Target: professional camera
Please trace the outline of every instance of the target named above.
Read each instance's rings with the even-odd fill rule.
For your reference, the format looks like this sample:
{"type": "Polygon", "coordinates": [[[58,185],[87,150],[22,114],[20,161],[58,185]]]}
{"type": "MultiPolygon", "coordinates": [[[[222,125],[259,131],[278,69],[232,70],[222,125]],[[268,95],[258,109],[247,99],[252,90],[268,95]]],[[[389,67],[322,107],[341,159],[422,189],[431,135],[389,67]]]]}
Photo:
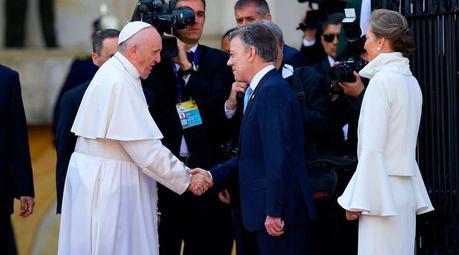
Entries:
{"type": "Polygon", "coordinates": [[[354,9],[345,9],[346,17],[343,19],[342,24],[346,38],[347,38],[345,50],[338,59],[345,59],[339,62],[329,69],[328,75],[332,80],[335,84],[342,81],[349,82],[354,82],[355,78],[353,73],[354,71],[358,72],[368,63],[359,57],[365,52],[364,48],[364,44],[366,39],[364,35],[361,37],[361,31],[358,20],[356,18],[354,9]]]}
{"type": "Polygon", "coordinates": [[[358,72],[366,66],[367,62],[360,58],[360,56],[352,56],[347,59],[343,61],[338,62],[335,66],[331,67],[328,73],[329,77],[333,80],[331,81],[335,81],[342,82],[340,81],[349,82],[354,82],[356,81],[355,77],[353,73],[354,71],[358,72]]]}
{"type": "Polygon", "coordinates": [[[133,14],[132,21],[143,21],[148,23],[155,27],[161,35],[163,48],[161,52],[161,57],[166,58],[171,58],[177,56],[178,53],[176,37],[172,36],[168,36],[163,33],[172,34],[174,29],[182,29],[189,25],[194,24],[195,20],[195,14],[193,10],[187,6],[176,8],[176,1],[170,0],[168,4],[165,0],[139,0],[133,14]]]}

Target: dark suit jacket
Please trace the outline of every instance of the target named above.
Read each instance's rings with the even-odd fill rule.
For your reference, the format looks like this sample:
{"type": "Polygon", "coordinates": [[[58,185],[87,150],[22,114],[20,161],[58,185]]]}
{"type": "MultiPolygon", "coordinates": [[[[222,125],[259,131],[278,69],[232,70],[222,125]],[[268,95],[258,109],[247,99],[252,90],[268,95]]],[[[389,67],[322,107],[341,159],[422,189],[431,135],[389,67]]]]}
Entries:
{"type": "MultiPolygon", "coordinates": [[[[164,137],[162,142],[175,156],[179,156],[182,136],[185,138],[191,158],[186,162],[189,167],[196,167],[209,168],[222,160],[222,154],[219,145],[228,139],[229,133],[226,125],[227,121],[224,115],[223,106],[230,92],[233,79],[232,73],[226,65],[228,58],[226,53],[200,44],[197,49],[197,60],[199,68],[197,72],[193,72],[188,80],[184,94],[188,94],[197,104],[203,121],[203,125],[183,129],[180,122],[176,108],[178,101],[178,85],[173,62],[167,59],[162,59],[161,63],[155,66],[150,75],[144,82],[145,87],[152,90],[156,97],[153,113],[153,117],[164,137]]],[[[166,213],[181,205],[184,198],[159,185],[159,195],[158,208],[161,212],[166,213]]],[[[217,200],[216,194],[208,192],[198,200],[206,200],[210,201],[217,200]]],[[[198,199],[192,197],[193,201],[198,199]]]]}
{"type": "Polygon", "coordinates": [[[60,90],[54,106],[53,115],[53,126],[52,126],[54,135],[56,133],[57,123],[56,119],[57,117],[57,110],[60,105],[63,95],[68,91],[72,89],[89,80],[91,80],[97,71],[97,67],[92,61],[91,55],[81,59],[75,59],[72,63],[68,74],[65,81],[60,90]]]}
{"type": "MultiPolygon", "coordinates": [[[[331,109],[329,125],[327,131],[329,134],[327,143],[335,148],[334,153],[351,155],[355,155],[357,150],[357,129],[360,110],[361,105],[365,91],[365,89],[359,97],[355,98],[345,95],[340,96],[338,99],[331,103],[331,109]],[[349,124],[348,134],[348,138],[345,142],[341,127],[346,124],[349,124]]],[[[328,84],[331,84],[331,80],[327,75],[331,67],[327,57],[312,67],[325,76],[328,84]]]]}
{"type": "Polygon", "coordinates": [[[306,65],[313,65],[319,62],[325,57],[326,57],[326,54],[320,41],[320,36],[316,39],[316,43],[312,46],[306,47],[302,44],[300,51],[303,55],[306,61],[306,65]]]}
{"type": "Polygon", "coordinates": [[[295,69],[294,75],[289,77],[289,82],[299,82],[303,88],[304,94],[304,105],[302,105],[302,111],[305,128],[305,149],[307,160],[315,159],[321,154],[328,153],[330,144],[326,142],[328,134],[327,129],[331,112],[329,97],[329,85],[325,76],[319,73],[314,68],[307,66],[305,66],[295,69]]]}
{"type": "Polygon", "coordinates": [[[27,124],[21,95],[21,91],[19,77],[18,73],[4,66],[0,65],[0,117],[3,123],[0,127],[0,203],[1,213],[8,215],[13,213],[13,199],[22,196],[34,196],[34,190],[31,161],[28,142],[27,124]]]}
{"type": "Polygon", "coordinates": [[[316,71],[324,75],[327,75],[330,68],[331,67],[329,62],[328,60],[328,56],[326,56],[322,59],[316,64],[312,66],[316,71]]]}
{"type": "Polygon", "coordinates": [[[294,48],[285,44],[284,43],[283,52],[283,63],[286,63],[292,65],[294,68],[306,65],[306,61],[304,57],[301,52],[294,48]]]}
{"type": "Polygon", "coordinates": [[[233,80],[231,71],[226,65],[228,58],[227,54],[219,50],[208,47],[203,45],[199,45],[197,50],[199,71],[192,73],[186,85],[185,94],[188,94],[197,104],[203,121],[202,125],[197,126],[186,129],[182,128],[176,109],[176,105],[178,102],[178,86],[172,61],[165,59],[159,64],[155,66],[151,74],[143,83],[146,88],[152,90],[156,97],[154,111],[154,118],[164,137],[162,141],[165,146],[170,149],[174,155],[179,156],[181,140],[184,134],[193,161],[203,167],[210,167],[219,161],[219,145],[224,139],[226,133],[225,128],[226,119],[223,110],[223,105],[229,94],[233,80]]]}
{"type": "MultiPolygon", "coordinates": [[[[71,131],[72,126],[80,105],[85,92],[90,83],[90,80],[66,92],[63,96],[60,104],[56,111],[57,112],[56,119],[56,133],[55,137],[57,157],[56,169],[57,213],[61,212],[62,201],[65,181],[68,167],[71,156],[75,148],[77,137],[71,131]]],[[[143,90],[149,107],[153,104],[153,95],[151,91],[143,90]]]]}
{"type": "Polygon", "coordinates": [[[246,229],[250,231],[257,231],[264,230],[264,223],[267,215],[275,217],[281,217],[287,225],[300,224],[315,216],[315,211],[313,205],[309,180],[304,158],[303,122],[298,101],[288,84],[276,70],[271,70],[261,80],[253,93],[253,99],[249,101],[242,120],[240,135],[240,154],[238,159],[233,159],[211,170],[216,186],[226,186],[234,176],[236,171],[239,176],[239,187],[243,222],[246,229]]]}

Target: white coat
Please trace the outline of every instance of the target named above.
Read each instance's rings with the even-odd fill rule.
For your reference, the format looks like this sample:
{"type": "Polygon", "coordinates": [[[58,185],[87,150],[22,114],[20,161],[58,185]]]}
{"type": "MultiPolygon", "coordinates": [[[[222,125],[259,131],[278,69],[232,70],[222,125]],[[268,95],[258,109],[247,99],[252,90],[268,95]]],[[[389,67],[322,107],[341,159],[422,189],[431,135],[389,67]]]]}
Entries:
{"type": "Polygon", "coordinates": [[[426,213],[433,210],[416,161],[415,154],[417,138],[420,123],[422,106],[422,94],[417,80],[413,77],[409,68],[409,60],[397,52],[380,54],[359,72],[361,76],[369,78],[370,82],[365,93],[359,117],[358,132],[358,165],[356,171],[338,202],[346,210],[363,212],[359,222],[359,255],[405,255],[414,254],[416,214],[426,213]]]}

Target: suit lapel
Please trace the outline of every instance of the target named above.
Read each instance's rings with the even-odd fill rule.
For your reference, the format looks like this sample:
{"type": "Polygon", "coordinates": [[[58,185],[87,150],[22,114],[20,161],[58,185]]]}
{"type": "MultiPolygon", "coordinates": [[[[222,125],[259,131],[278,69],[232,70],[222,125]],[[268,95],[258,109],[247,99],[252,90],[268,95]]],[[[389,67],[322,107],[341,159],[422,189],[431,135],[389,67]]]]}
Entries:
{"type": "Polygon", "coordinates": [[[201,68],[201,64],[206,63],[205,60],[207,49],[205,46],[198,44],[197,50],[198,52],[198,57],[197,62],[199,63],[194,63],[199,66],[200,70],[201,68]]]}
{"type": "Polygon", "coordinates": [[[262,78],[252,94],[247,105],[247,107],[244,113],[243,114],[243,118],[242,120],[240,133],[242,137],[243,130],[244,124],[245,126],[245,121],[247,117],[251,112],[252,106],[257,97],[257,96],[259,93],[263,88],[264,83],[278,70],[274,69],[270,71],[262,78]]]}

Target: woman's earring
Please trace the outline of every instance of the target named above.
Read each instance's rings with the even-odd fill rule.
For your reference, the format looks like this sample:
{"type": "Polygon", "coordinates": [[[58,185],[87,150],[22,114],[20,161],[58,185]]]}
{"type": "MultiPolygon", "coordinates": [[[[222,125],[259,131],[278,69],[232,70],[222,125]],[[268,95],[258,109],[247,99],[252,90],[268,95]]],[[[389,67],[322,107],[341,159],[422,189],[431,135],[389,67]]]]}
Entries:
{"type": "Polygon", "coordinates": [[[379,52],[381,49],[381,47],[378,46],[377,49],[379,52]]]}

